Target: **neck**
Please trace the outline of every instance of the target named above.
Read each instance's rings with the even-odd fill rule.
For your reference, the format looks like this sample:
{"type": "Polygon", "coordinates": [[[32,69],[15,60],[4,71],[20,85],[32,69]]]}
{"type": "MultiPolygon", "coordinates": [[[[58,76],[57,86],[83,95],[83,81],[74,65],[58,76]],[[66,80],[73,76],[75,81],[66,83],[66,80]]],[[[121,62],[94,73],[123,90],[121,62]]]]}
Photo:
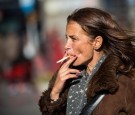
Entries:
{"type": "Polygon", "coordinates": [[[94,53],[96,55],[93,55],[92,60],[88,63],[86,71],[89,75],[90,74],[92,70],[95,66],[96,64],[102,56],[104,54],[103,51],[102,52],[98,52],[94,53]]]}

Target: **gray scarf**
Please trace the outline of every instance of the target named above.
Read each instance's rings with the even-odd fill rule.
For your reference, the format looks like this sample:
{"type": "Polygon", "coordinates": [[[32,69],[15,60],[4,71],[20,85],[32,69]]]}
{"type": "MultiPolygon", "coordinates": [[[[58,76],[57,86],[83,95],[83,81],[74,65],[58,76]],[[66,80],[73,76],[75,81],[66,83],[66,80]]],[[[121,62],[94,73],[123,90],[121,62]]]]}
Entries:
{"type": "Polygon", "coordinates": [[[92,70],[89,76],[86,72],[86,70],[84,70],[83,69],[82,74],[79,75],[78,78],[73,80],[72,82],[73,86],[72,84],[71,86],[68,93],[67,106],[66,115],[79,115],[84,106],[86,105],[87,101],[87,95],[86,97],[87,87],[89,82],[96,72],[97,72],[101,65],[104,61],[106,57],[104,54],[99,60],[95,66],[92,70]]]}

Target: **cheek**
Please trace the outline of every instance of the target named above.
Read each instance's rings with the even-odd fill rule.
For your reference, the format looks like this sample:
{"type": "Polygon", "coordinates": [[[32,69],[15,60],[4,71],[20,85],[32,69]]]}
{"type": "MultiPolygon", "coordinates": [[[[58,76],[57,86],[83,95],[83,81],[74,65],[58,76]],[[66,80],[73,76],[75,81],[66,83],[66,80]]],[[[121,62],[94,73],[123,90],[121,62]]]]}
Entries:
{"type": "Polygon", "coordinates": [[[80,47],[78,51],[79,55],[85,58],[88,58],[92,56],[90,55],[92,55],[94,50],[93,49],[92,47],[88,45],[87,47],[87,45],[82,47],[80,45],[80,47]]]}
{"type": "Polygon", "coordinates": [[[82,41],[84,42],[81,41],[80,43],[72,45],[73,51],[75,55],[77,55],[78,58],[77,59],[75,62],[77,63],[75,64],[80,64],[84,63],[92,58],[94,49],[93,50],[93,46],[92,43],[87,42],[86,40],[86,42],[82,41]]]}
{"type": "Polygon", "coordinates": [[[76,52],[76,53],[78,57],[74,64],[75,65],[80,65],[84,63],[85,63],[92,58],[93,54],[93,49],[90,47],[83,47],[79,48],[76,52]]]}
{"type": "Polygon", "coordinates": [[[91,59],[93,55],[93,51],[91,50],[85,50],[81,53],[80,54],[78,58],[78,60],[83,61],[87,61],[91,59]]]}

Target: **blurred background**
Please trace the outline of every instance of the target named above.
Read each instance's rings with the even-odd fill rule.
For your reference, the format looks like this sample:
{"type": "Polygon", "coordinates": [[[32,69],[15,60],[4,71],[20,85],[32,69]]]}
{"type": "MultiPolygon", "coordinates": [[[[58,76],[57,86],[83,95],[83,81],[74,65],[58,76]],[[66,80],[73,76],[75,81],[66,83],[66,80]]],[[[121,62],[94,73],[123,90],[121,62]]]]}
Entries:
{"type": "Polygon", "coordinates": [[[135,31],[135,0],[0,0],[0,115],[41,115],[38,105],[38,101],[40,97],[42,92],[47,88],[48,82],[52,76],[59,66],[60,65],[55,63],[63,56],[64,49],[65,35],[66,17],[77,8],[87,7],[86,6],[99,8],[109,12],[118,22],[125,30],[135,31]]]}

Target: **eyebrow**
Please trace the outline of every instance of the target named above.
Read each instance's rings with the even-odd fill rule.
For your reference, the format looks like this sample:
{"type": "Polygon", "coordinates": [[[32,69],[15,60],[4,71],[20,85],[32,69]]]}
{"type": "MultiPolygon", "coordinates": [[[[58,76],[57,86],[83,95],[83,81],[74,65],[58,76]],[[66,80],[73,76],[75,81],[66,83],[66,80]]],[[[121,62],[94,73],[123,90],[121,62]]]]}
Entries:
{"type": "MultiPolygon", "coordinates": [[[[71,38],[77,37],[74,35],[69,35],[70,39],[71,38]]],[[[69,36],[65,35],[67,39],[67,37],[69,36]]]]}

